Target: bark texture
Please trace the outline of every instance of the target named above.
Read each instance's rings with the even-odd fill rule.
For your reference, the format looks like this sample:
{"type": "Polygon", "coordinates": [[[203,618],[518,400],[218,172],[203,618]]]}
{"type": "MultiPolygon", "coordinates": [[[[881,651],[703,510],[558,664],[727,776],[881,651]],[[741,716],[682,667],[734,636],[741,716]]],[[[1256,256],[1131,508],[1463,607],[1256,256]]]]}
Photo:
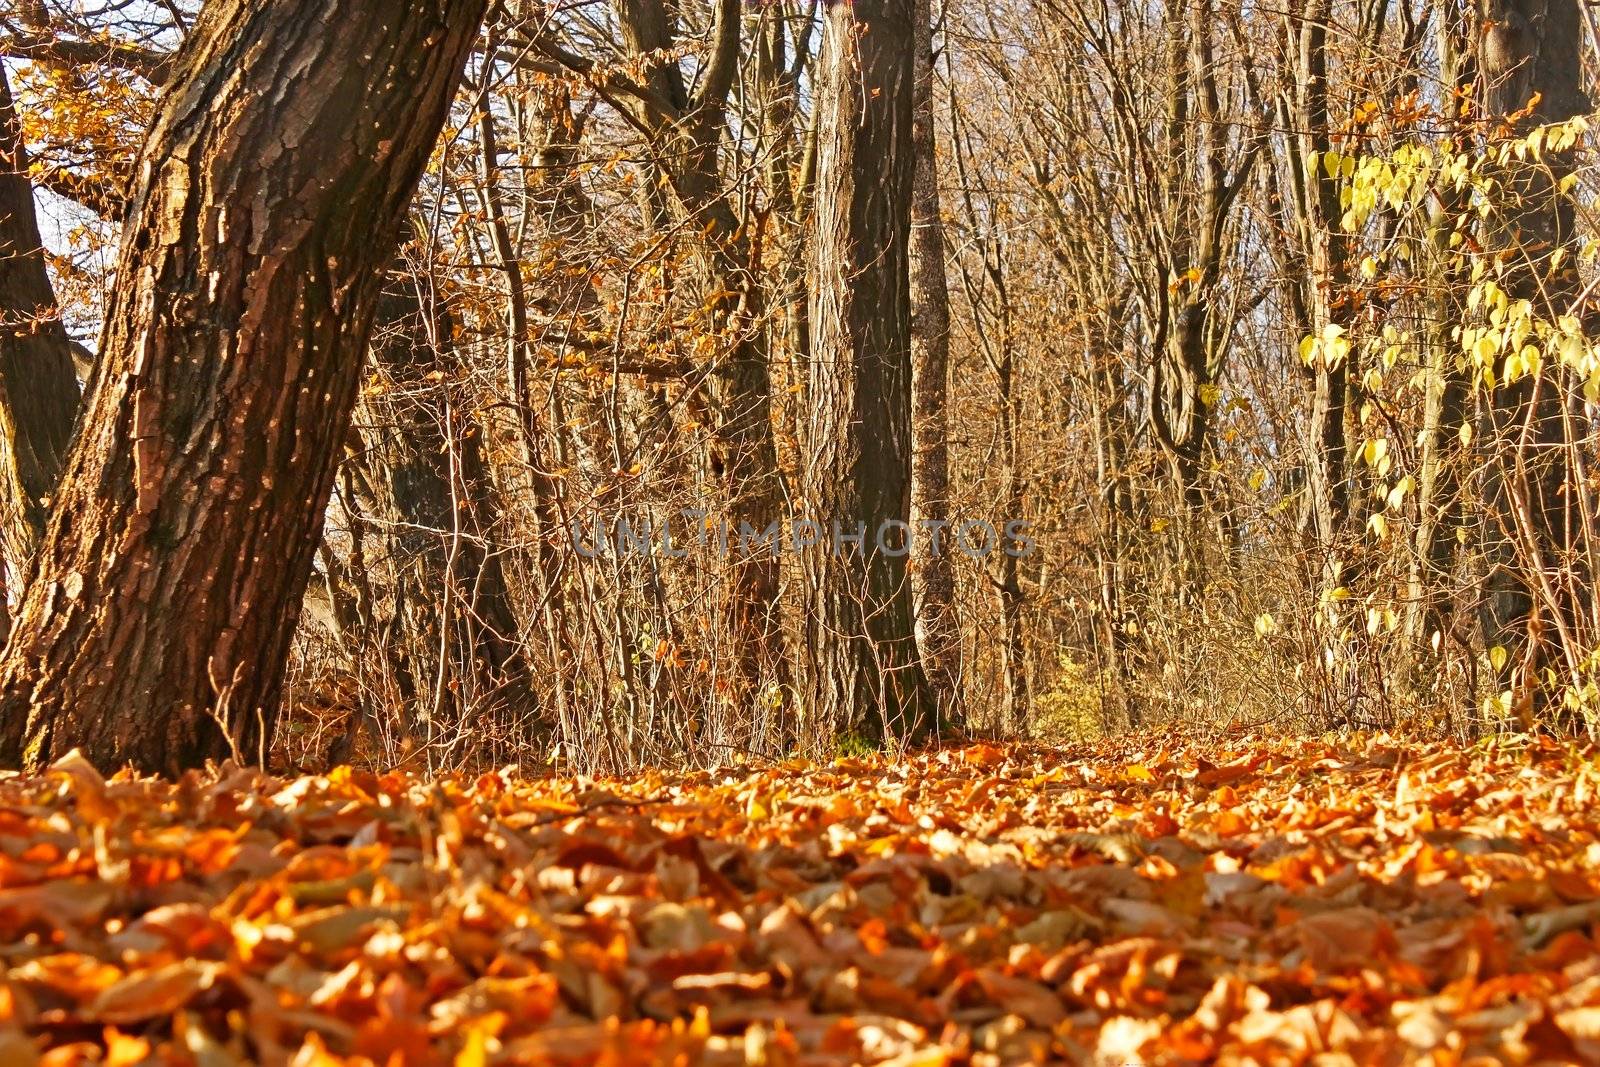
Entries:
{"type": "Polygon", "coordinates": [[[948,380],[950,315],[943,220],[938,182],[933,105],[933,55],[931,3],[927,0],[914,0],[915,42],[911,261],[913,429],[914,447],[911,507],[916,547],[913,578],[918,646],[934,695],[947,719],[960,721],[961,676],[959,628],[954,613],[955,582],[951,553],[934,551],[934,538],[949,522],[948,380]]]}
{"type": "MultiPolygon", "coordinates": [[[[1464,473],[1471,456],[1461,436],[1471,417],[1471,382],[1458,354],[1460,343],[1451,328],[1467,316],[1461,295],[1470,287],[1470,259],[1450,254],[1449,242],[1456,219],[1469,209],[1468,192],[1451,190],[1442,195],[1428,217],[1428,234],[1437,281],[1431,303],[1432,328],[1428,346],[1427,387],[1420,438],[1416,529],[1412,568],[1408,577],[1407,628],[1413,647],[1412,683],[1416,692],[1425,696],[1434,685],[1441,654],[1446,650],[1457,599],[1453,584],[1462,532],[1464,473]]],[[[1473,53],[1468,43],[1471,36],[1470,13],[1457,8],[1442,15],[1436,33],[1443,80],[1459,92],[1476,78],[1473,53]]],[[[1471,117],[1458,111],[1451,133],[1452,147],[1462,151],[1471,137],[1471,117]]]]}
{"type": "Polygon", "coordinates": [[[808,364],[805,505],[823,527],[822,542],[804,553],[807,636],[803,690],[807,712],[876,740],[894,733],[913,740],[926,736],[934,724],[933,706],[916,649],[913,605],[902,536],[909,537],[911,440],[911,335],[908,260],[912,171],[913,0],[863,0],[828,7],[816,105],[818,147],[811,292],[812,354],[808,364]],[[862,534],[858,548],[842,538],[862,534]],[[884,530],[888,552],[877,541],[884,530]]]}
{"type": "MultiPolygon", "coordinates": [[[[1572,553],[1581,518],[1571,459],[1564,375],[1558,367],[1498,385],[1484,413],[1488,424],[1478,437],[1496,450],[1485,465],[1486,497],[1495,521],[1486,531],[1484,549],[1488,570],[1480,616],[1487,645],[1509,651],[1503,687],[1515,690],[1519,704],[1576,675],[1582,654],[1570,632],[1578,601],[1593,592],[1575,587],[1572,553]]],[[[1482,9],[1479,63],[1486,114],[1508,123],[1513,133],[1525,133],[1538,124],[1564,121],[1587,112],[1590,103],[1582,89],[1582,30],[1578,0],[1488,0],[1482,9]]],[[[1530,300],[1535,313],[1551,322],[1561,315],[1578,314],[1583,284],[1573,254],[1552,270],[1551,255],[1561,248],[1574,253],[1578,231],[1574,198],[1559,191],[1559,181],[1575,169],[1572,152],[1544,154],[1544,167],[1519,167],[1503,177],[1505,198],[1488,231],[1489,244],[1510,256],[1505,288],[1510,297],[1530,300]]]]}
{"type": "MultiPolygon", "coordinates": [[[[1334,17],[1332,0],[1312,0],[1303,16],[1294,23],[1299,51],[1296,84],[1296,126],[1299,130],[1302,186],[1297,187],[1296,219],[1306,257],[1307,296],[1312,318],[1307,332],[1319,332],[1326,326],[1349,327],[1349,239],[1341,227],[1340,181],[1321,163],[1334,147],[1334,127],[1330,120],[1328,73],[1328,33],[1334,17]]],[[[1335,585],[1340,581],[1332,566],[1339,553],[1351,510],[1347,468],[1347,419],[1350,403],[1350,358],[1333,359],[1324,351],[1310,369],[1314,387],[1306,469],[1307,493],[1302,525],[1319,557],[1325,582],[1335,585]]]]}
{"type": "Polygon", "coordinates": [[[37,568],[0,669],[0,763],[37,768],[76,746],[97,764],[173,773],[228,753],[260,759],[270,745],[285,660],[354,399],[380,285],[413,190],[443,121],[487,0],[217,0],[198,21],[142,150],[102,347],[103,368],[37,557],[37,568]]]}
{"type": "Polygon", "coordinates": [[[45,261],[28,171],[28,160],[4,67],[0,64],[0,510],[0,528],[10,592],[19,599],[25,585],[31,557],[45,523],[48,507],[67,454],[79,401],[70,340],[60,319],[45,261]]]}

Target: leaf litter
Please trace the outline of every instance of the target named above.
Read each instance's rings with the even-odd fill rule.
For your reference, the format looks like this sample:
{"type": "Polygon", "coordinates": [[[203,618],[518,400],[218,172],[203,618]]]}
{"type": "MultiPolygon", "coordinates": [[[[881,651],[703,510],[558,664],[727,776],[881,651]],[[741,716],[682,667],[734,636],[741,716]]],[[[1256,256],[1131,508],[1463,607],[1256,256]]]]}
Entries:
{"type": "Polygon", "coordinates": [[[1171,732],[1064,750],[976,744],[893,761],[852,759],[598,781],[496,774],[435,780],[347,769],[287,781],[230,766],[174,782],[101,775],[74,754],[40,777],[0,776],[0,1062],[8,1066],[486,1067],[523,1064],[898,1065],[1033,1063],[1462,1064],[1600,1062],[1600,844],[1595,817],[1600,761],[1592,750],[1552,741],[1424,747],[1378,734],[1333,741],[1233,736],[1196,741],[1171,732]]]}

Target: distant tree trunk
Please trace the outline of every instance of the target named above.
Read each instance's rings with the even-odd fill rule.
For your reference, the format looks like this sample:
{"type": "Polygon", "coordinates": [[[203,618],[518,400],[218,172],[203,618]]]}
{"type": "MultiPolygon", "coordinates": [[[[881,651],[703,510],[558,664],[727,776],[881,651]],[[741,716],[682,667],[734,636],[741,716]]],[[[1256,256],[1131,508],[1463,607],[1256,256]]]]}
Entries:
{"type": "Polygon", "coordinates": [[[37,567],[0,668],[0,764],[37,768],[78,746],[97,764],[176,774],[211,757],[263,758],[270,745],[286,657],[349,419],[382,278],[410,198],[439,132],[487,0],[217,0],[205,7],[145,142],[102,343],[103,368],[37,557],[37,567]]]}
{"type": "Polygon", "coordinates": [[[946,719],[961,721],[961,643],[954,608],[955,580],[947,527],[949,520],[948,373],[950,316],[943,222],[938,182],[932,91],[934,81],[931,0],[915,0],[913,151],[911,266],[913,432],[914,450],[911,498],[915,565],[912,572],[918,645],[935,697],[946,719]],[[941,551],[933,550],[936,537],[941,551]]]}
{"type": "MultiPolygon", "coordinates": [[[[1571,555],[1580,521],[1580,488],[1574,483],[1565,413],[1567,391],[1562,368],[1546,366],[1541,372],[1497,385],[1487,406],[1481,440],[1492,451],[1485,468],[1488,519],[1484,547],[1488,572],[1480,616],[1487,643],[1507,649],[1505,687],[1515,690],[1519,704],[1547,691],[1551,671],[1559,684],[1571,679],[1582,653],[1570,636],[1577,599],[1593,592],[1576,588],[1571,555]]],[[[1482,9],[1479,65],[1486,116],[1512,122],[1516,133],[1586,113],[1590,104],[1582,89],[1582,30],[1578,0],[1487,0],[1482,9]]],[[[1575,202],[1557,184],[1576,167],[1571,152],[1545,152],[1542,167],[1518,167],[1506,177],[1504,201],[1489,225],[1488,244],[1510,253],[1503,285],[1511,299],[1528,299],[1539,316],[1553,322],[1560,315],[1577,315],[1583,286],[1574,253],[1578,233],[1575,202]],[[1569,254],[1553,270],[1551,256],[1559,249],[1569,254]]]]}
{"type": "MultiPolygon", "coordinates": [[[[1454,333],[1466,314],[1462,295],[1470,286],[1468,275],[1472,260],[1448,247],[1458,219],[1468,208],[1468,191],[1446,190],[1429,213],[1427,232],[1438,274],[1430,304],[1426,389],[1420,445],[1414,561],[1408,580],[1407,633],[1412,646],[1413,687],[1420,696],[1430,693],[1437,685],[1439,654],[1445,650],[1454,598],[1448,584],[1456,564],[1462,509],[1460,495],[1467,452],[1461,433],[1470,418],[1471,389],[1467,370],[1459,360],[1459,342],[1454,333]]],[[[1471,85],[1475,72],[1470,51],[1470,16],[1454,4],[1441,11],[1437,33],[1442,80],[1458,92],[1471,85]]],[[[1454,150],[1466,150],[1472,120],[1458,114],[1451,132],[1454,150]]]]}
{"type": "MultiPolygon", "coordinates": [[[[1022,519],[1025,513],[1025,485],[1018,445],[1022,402],[1017,387],[1017,366],[1009,291],[1002,271],[1003,256],[997,248],[992,271],[1000,313],[1000,356],[996,370],[1000,452],[1005,470],[1005,495],[1000,524],[1022,519]]],[[[1024,626],[1025,595],[1021,586],[1019,559],[1013,552],[1000,550],[999,555],[1000,576],[995,588],[1004,628],[1003,654],[1006,683],[1006,697],[1001,729],[1010,736],[1026,736],[1030,729],[1031,696],[1024,626]]]]}
{"type": "MultiPolygon", "coordinates": [[[[533,216],[548,248],[577,248],[595,224],[596,212],[579,170],[583,124],[574,113],[570,89],[559,81],[542,81],[526,106],[527,138],[533,150],[526,211],[533,216]]],[[[567,374],[552,392],[551,426],[573,428],[554,435],[557,463],[576,473],[552,482],[554,510],[567,522],[566,500],[596,500],[615,462],[616,429],[598,388],[584,374],[567,374]]],[[[556,567],[541,557],[540,629],[554,674],[545,691],[552,694],[552,713],[564,738],[575,736],[579,723],[578,660],[601,652],[573,633],[578,614],[567,609],[572,550],[557,543],[556,567]]],[[[529,303],[547,308],[552,318],[536,329],[545,343],[557,345],[558,362],[564,362],[569,348],[579,348],[598,320],[599,295],[587,277],[575,271],[546,282],[529,303]]]]}
{"type": "MultiPolygon", "coordinates": [[[[486,62],[478,110],[480,197],[494,254],[506,281],[507,311],[507,345],[506,380],[523,466],[512,477],[528,494],[537,550],[538,596],[550,620],[564,617],[563,560],[561,556],[561,486],[545,447],[550,436],[535,393],[533,376],[534,336],[530,318],[530,305],[519,244],[514,236],[500,180],[501,163],[497,122],[491,105],[489,88],[493,79],[493,62],[486,62]]],[[[568,680],[564,675],[555,679],[561,692],[555,703],[565,706],[568,680]]],[[[481,460],[481,443],[475,438],[465,442],[481,460]]],[[[503,581],[495,579],[502,584],[501,606],[508,621],[510,601],[503,596],[503,581]]],[[[528,186],[524,185],[524,208],[530,203],[528,186]]],[[[495,671],[511,662],[503,659],[495,671]]],[[[505,631],[507,637],[515,633],[515,628],[505,631]]]]}
{"type": "Polygon", "coordinates": [[[811,295],[812,349],[808,375],[804,502],[810,516],[824,527],[821,544],[805,551],[806,659],[802,694],[809,714],[877,740],[895,734],[915,741],[934,729],[934,709],[916,649],[913,607],[903,537],[910,537],[911,373],[908,251],[912,173],[913,0],[860,0],[828,7],[816,100],[818,151],[811,295]],[[841,538],[863,535],[858,549],[841,538]]]}
{"type": "Polygon", "coordinates": [[[1132,564],[1128,531],[1135,526],[1133,484],[1127,468],[1133,434],[1126,408],[1124,368],[1116,353],[1099,350],[1098,336],[1085,336],[1084,350],[1093,354],[1089,380],[1101,517],[1096,542],[1096,561],[1099,584],[1098,640],[1111,667],[1130,725],[1138,725],[1143,715],[1142,699],[1134,693],[1135,648],[1129,631],[1137,598],[1132,587],[1132,564]]]}
{"type": "MultiPolygon", "coordinates": [[[[785,17],[768,18],[757,49],[756,77],[765,94],[762,116],[764,175],[777,233],[766,238],[769,246],[776,241],[782,250],[781,264],[771,303],[781,313],[774,329],[774,351],[783,354],[772,369],[783,376],[785,387],[802,383],[810,345],[805,250],[814,140],[800,124],[801,76],[814,57],[811,43],[818,23],[809,15],[796,27],[785,17]]],[[[779,389],[774,397],[778,404],[779,441],[785,449],[778,460],[792,469],[799,467],[794,453],[798,446],[803,402],[787,389],[779,389]]]]}
{"type": "Polygon", "coordinates": [[[1230,220],[1260,151],[1260,139],[1232,147],[1228,142],[1229,124],[1223,117],[1213,36],[1220,21],[1213,0],[1169,0],[1165,6],[1166,134],[1160,150],[1165,201],[1158,207],[1173,214],[1162,228],[1168,234],[1151,246],[1154,333],[1150,387],[1147,392],[1150,428],[1167,461],[1181,520],[1174,529],[1178,603],[1188,607],[1196,604],[1205,585],[1205,521],[1208,505],[1206,458],[1217,423],[1216,401],[1227,352],[1222,342],[1225,273],[1237,239],[1230,231],[1230,220]]]}
{"type": "Polygon", "coordinates": [[[1284,248],[1292,246],[1283,283],[1293,322],[1291,341],[1297,353],[1304,337],[1328,338],[1301,369],[1311,397],[1300,447],[1304,486],[1299,521],[1308,584],[1319,592],[1322,605],[1316,613],[1319,648],[1316,659],[1327,683],[1308,690],[1309,711],[1320,719],[1339,722],[1349,717],[1350,665],[1361,638],[1361,628],[1346,625],[1351,607],[1331,597],[1333,589],[1354,585],[1359,554],[1351,552],[1352,499],[1349,454],[1356,347],[1335,344],[1329,330],[1344,334],[1352,326],[1356,297],[1351,285],[1351,237],[1343,231],[1342,179],[1333,152],[1345,141],[1331,114],[1329,36],[1345,32],[1336,24],[1334,0],[1310,0],[1302,9],[1286,15],[1283,22],[1284,86],[1278,93],[1278,117],[1283,129],[1292,132],[1276,177],[1284,216],[1284,248]]]}
{"type": "MultiPolygon", "coordinates": [[[[1297,192],[1300,235],[1306,254],[1312,331],[1331,326],[1349,328],[1349,239],[1342,231],[1339,177],[1326,169],[1325,158],[1334,145],[1330,116],[1327,36],[1333,19],[1333,0],[1315,0],[1294,24],[1298,34],[1296,127],[1299,131],[1303,172],[1293,177],[1305,183],[1297,192]]],[[[1349,408],[1350,358],[1331,359],[1321,352],[1311,370],[1314,387],[1308,438],[1306,509],[1302,527],[1318,553],[1325,584],[1339,585],[1333,564],[1349,518],[1350,500],[1347,473],[1347,415],[1349,408]]]]}
{"type": "Polygon", "coordinates": [[[407,709],[432,738],[443,732],[469,733],[473,715],[496,707],[511,707],[519,720],[532,710],[530,675],[517,641],[518,629],[500,556],[488,542],[500,526],[479,428],[472,416],[448,403],[448,384],[433,384],[452,370],[451,320],[426,288],[431,283],[407,270],[393,272],[378,302],[371,352],[386,387],[384,394],[362,402],[369,418],[359,461],[376,516],[390,546],[397,640],[386,642],[407,709]]]}
{"type": "Polygon", "coordinates": [[[50,495],[54,492],[71,440],[79,399],[70,340],[60,318],[46,266],[28,171],[29,163],[4,66],[0,63],[0,509],[0,525],[9,591],[20,601],[37,541],[44,528],[50,495]]]}
{"type": "MultiPolygon", "coordinates": [[[[684,43],[676,7],[659,0],[626,0],[615,5],[619,28],[630,57],[647,57],[649,99],[635,105],[635,120],[649,131],[662,191],[670,190],[675,209],[660,218],[701,231],[704,238],[698,249],[707,294],[704,307],[715,330],[729,337],[728,350],[706,382],[712,416],[708,467],[727,504],[729,527],[737,532],[744,523],[759,531],[778,519],[785,494],[778,466],[771,416],[771,368],[765,327],[766,293],[758,276],[756,226],[739,212],[722,171],[722,147],[728,119],[728,103],[739,69],[743,0],[715,0],[709,54],[691,89],[680,66],[653,58],[684,43]]],[[[733,681],[747,704],[767,683],[787,681],[781,614],[779,561],[764,552],[730,557],[730,593],[723,612],[736,670],[733,681]]]]}

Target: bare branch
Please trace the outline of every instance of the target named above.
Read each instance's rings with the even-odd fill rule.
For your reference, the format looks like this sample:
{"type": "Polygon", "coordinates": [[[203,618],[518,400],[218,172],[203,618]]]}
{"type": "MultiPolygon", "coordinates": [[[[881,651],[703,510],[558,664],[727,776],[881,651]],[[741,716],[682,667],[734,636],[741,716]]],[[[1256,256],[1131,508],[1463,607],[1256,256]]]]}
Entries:
{"type": "Polygon", "coordinates": [[[55,34],[32,31],[1,22],[5,32],[0,37],[0,55],[80,66],[108,65],[134,73],[156,85],[163,85],[170,76],[174,58],[173,54],[126,43],[108,40],[96,41],[72,39],[55,34]]]}

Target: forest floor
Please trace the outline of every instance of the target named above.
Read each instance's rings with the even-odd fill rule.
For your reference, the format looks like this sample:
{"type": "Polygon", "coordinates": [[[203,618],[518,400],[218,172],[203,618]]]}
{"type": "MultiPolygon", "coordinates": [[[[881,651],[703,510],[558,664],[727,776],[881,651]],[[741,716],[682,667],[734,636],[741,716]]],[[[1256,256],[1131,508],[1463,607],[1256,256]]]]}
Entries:
{"type": "Polygon", "coordinates": [[[1600,1062],[1600,839],[1595,832],[1600,766],[1594,751],[1538,740],[1457,749],[1364,735],[1336,742],[1219,735],[1200,742],[1150,735],[1066,751],[977,745],[890,762],[794,763],[739,773],[641,776],[620,781],[423,779],[349,771],[285,781],[242,770],[177,783],[103,777],[73,756],[42,778],[0,778],[0,1062],[10,1067],[102,1065],[476,1067],[489,1064],[1442,1063],[1600,1062]]]}

